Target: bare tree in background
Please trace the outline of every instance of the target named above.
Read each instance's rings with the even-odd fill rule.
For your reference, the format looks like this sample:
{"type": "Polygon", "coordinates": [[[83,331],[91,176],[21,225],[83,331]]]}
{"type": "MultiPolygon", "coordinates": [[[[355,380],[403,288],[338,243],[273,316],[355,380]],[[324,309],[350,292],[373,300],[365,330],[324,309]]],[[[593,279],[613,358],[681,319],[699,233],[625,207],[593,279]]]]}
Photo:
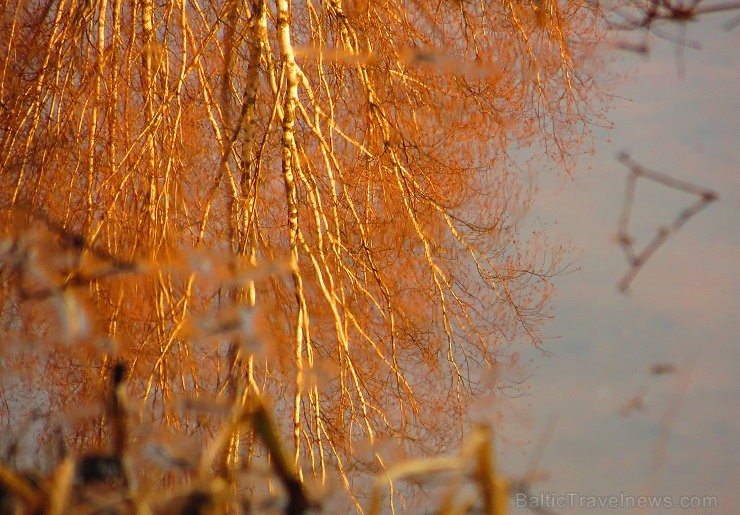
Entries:
{"type": "MultiPolygon", "coordinates": [[[[183,412],[175,401],[185,394],[240,406],[253,394],[271,397],[280,416],[277,424],[292,435],[292,454],[300,473],[323,479],[330,468],[350,487],[353,471],[386,466],[377,451],[365,462],[351,454],[353,442],[402,438],[413,455],[459,441],[469,400],[486,386],[479,377],[496,363],[497,349],[523,336],[536,343],[557,259],[547,247],[519,239],[517,218],[529,201],[520,158],[531,145],[542,157],[566,169],[589,127],[592,78],[580,65],[599,36],[598,10],[584,2],[322,2],[98,0],[83,2],[7,1],[0,10],[0,217],[3,233],[0,270],[4,414],[11,428],[25,415],[11,408],[23,394],[44,412],[54,414],[94,398],[118,358],[129,362],[135,415],[210,439],[214,429],[202,418],[183,412]],[[255,327],[262,327],[270,348],[256,348],[255,327]]],[[[217,463],[226,471],[259,454],[252,435],[234,430],[217,463]]],[[[100,418],[81,416],[65,434],[77,447],[95,446],[106,432],[100,418]]]]}
{"type": "MultiPolygon", "coordinates": [[[[630,157],[628,153],[622,152],[616,158],[630,170],[618,225],[617,240],[625,255],[629,268],[618,283],[617,288],[623,293],[627,292],[632,281],[644,265],[669,237],[681,229],[687,221],[720,197],[717,193],[706,187],[680,180],[664,173],[648,169],[630,157]],[[632,205],[640,178],[696,197],[696,201],[679,212],[670,224],[659,228],[649,242],[640,250],[636,249],[629,227],[632,216],[632,205]]],[[[677,79],[683,79],[685,74],[683,52],[685,46],[700,50],[701,43],[686,40],[687,23],[716,14],[729,19],[723,24],[726,31],[735,30],[740,20],[737,12],[740,8],[740,1],[712,2],[701,0],[693,0],[686,2],[679,0],[648,0],[614,4],[607,9],[610,13],[610,27],[619,35],[637,33],[641,41],[616,40],[616,48],[646,54],[650,52],[651,37],[657,37],[670,41],[676,47],[677,79]]]]}

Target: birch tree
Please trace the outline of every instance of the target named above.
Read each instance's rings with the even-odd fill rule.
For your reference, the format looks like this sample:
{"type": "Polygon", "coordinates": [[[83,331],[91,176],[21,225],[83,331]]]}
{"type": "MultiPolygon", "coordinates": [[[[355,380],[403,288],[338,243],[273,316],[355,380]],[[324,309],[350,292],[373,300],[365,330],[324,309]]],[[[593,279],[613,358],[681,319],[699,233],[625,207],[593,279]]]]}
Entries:
{"type": "MultiPolygon", "coordinates": [[[[414,455],[444,448],[460,439],[469,400],[496,385],[483,379],[513,342],[536,343],[557,264],[555,249],[519,233],[518,222],[529,201],[528,184],[533,162],[568,170],[593,119],[588,99],[595,89],[586,60],[599,36],[598,10],[588,2],[531,2],[278,0],[154,2],[150,0],[12,1],[4,2],[0,16],[0,180],[2,323],[5,398],[26,392],[45,413],[62,412],[106,383],[113,361],[124,360],[131,371],[130,395],[135,416],[213,438],[214,427],[174,402],[182,398],[213,398],[216,404],[241,405],[257,394],[271,398],[300,474],[323,480],[330,469],[351,489],[354,472],[387,466],[380,451],[358,458],[356,445],[393,438],[414,455]]],[[[234,429],[213,464],[227,471],[260,455],[251,432],[234,429]]],[[[95,417],[72,423],[64,436],[79,447],[93,446],[106,430],[95,417]]],[[[21,419],[6,403],[10,424],[21,419]]]]}

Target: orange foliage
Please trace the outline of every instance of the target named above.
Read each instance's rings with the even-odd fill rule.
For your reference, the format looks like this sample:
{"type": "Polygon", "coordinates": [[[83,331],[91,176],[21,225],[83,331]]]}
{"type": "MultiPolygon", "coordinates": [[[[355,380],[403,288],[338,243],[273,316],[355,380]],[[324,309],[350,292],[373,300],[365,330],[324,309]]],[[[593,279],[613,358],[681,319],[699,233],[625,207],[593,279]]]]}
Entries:
{"type": "MultiPolygon", "coordinates": [[[[92,408],[64,425],[65,436],[82,447],[99,445],[104,433],[94,401],[114,361],[123,359],[131,370],[129,397],[139,420],[155,420],[211,438],[212,425],[173,402],[185,395],[241,404],[257,392],[272,398],[303,473],[323,477],[327,464],[349,477],[359,462],[351,456],[352,446],[362,439],[403,438],[412,453],[456,442],[469,399],[483,387],[470,378],[496,363],[497,349],[523,335],[535,341],[556,263],[546,248],[520,241],[516,220],[528,201],[519,150],[532,146],[557,165],[567,167],[586,131],[591,78],[580,65],[598,36],[598,12],[584,2],[327,2],[139,1],[52,2],[6,1],[0,13],[0,167],[0,270],[4,414],[14,428],[33,405],[47,415],[48,428],[60,423],[58,414],[88,403],[92,408]],[[33,398],[23,411],[18,400],[26,393],[33,398]]],[[[221,462],[225,467],[251,457],[253,436],[235,431],[221,462]]]]}

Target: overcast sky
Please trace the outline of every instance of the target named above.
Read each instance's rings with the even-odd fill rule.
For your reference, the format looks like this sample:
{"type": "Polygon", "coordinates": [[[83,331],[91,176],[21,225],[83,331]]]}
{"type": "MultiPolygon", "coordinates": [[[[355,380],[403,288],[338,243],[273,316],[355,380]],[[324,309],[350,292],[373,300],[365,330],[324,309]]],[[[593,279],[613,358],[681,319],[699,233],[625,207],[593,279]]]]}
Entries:
{"type": "MultiPolygon", "coordinates": [[[[533,491],[560,495],[575,491],[583,495],[625,495],[718,496],[719,511],[690,510],[686,513],[731,513],[740,503],[740,416],[739,352],[740,279],[738,271],[740,238],[740,27],[729,33],[722,27],[732,15],[718,15],[688,26],[687,39],[700,42],[702,50],[683,49],[684,79],[679,77],[675,45],[657,39],[648,58],[612,51],[611,71],[630,74],[615,91],[621,98],[612,101],[609,117],[615,128],[597,134],[596,156],[582,160],[573,183],[554,177],[545,180],[528,222],[545,230],[556,242],[570,243],[578,270],[559,279],[552,323],[547,327],[546,356],[534,351],[526,354],[524,375],[531,374],[525,396],[510,401],[500,466],[510,475],[522,475],[542,435],[553,430],[537,468],[550,476],[534,485],[533,491]],[[614,239],[628,171],[614,158],[618,151],[627,151],[644,166],[719,192],[721,198],[693,218],[656,253],[633,282],[630,295],[619,294],[615,285],[628,267],[614,239]],[[675,373],[658,376],[650,375],[650,366],[664,363],[675,365],[675,373]],[[643,400],[642,409],[624,413],[624,408],[635,396],[643,400]],[[662,443],[667,443],[664,461],[659,458],[662,443]]],[[[639,246],[696,199],[688,195],[646,183],[638,186],[632,228],[639,246]]],[[[558,513],[595,513],[603,510],[560,509],[558,513]]],[[[634,510],[612,510],[608,513],[629,513],[634,510]]]]}

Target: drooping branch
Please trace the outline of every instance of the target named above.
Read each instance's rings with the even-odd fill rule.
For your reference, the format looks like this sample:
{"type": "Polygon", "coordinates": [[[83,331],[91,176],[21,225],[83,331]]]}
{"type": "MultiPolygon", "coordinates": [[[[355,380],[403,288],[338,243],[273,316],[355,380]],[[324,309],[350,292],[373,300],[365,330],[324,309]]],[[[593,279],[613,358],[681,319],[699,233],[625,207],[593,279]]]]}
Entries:
{"type": "Polygon", "coordinates": [[[645,168],[632,159],[628,154],[620,154],[617,159],[631,170],[627,180],[627,185],[618,227],[617,239],[626,256],[630,267],[618,284],[618,289],[622,292],[626,292],[634,278],[650,258],[666,241],[673,234],[679,230],[691,218],[710,204],[718,199],[718,195],[712,191],[682,180],[676,179],[668,175],[645,168]],[[683,192],[698,197],[694,203],[680,211],[669,225],[659,228],[654,236],[641,251],[637,252],[634,246],[633,239],[629,232],[634,197],[638,182],[642,178],[660,184],[668,188],[683,192]]]}

